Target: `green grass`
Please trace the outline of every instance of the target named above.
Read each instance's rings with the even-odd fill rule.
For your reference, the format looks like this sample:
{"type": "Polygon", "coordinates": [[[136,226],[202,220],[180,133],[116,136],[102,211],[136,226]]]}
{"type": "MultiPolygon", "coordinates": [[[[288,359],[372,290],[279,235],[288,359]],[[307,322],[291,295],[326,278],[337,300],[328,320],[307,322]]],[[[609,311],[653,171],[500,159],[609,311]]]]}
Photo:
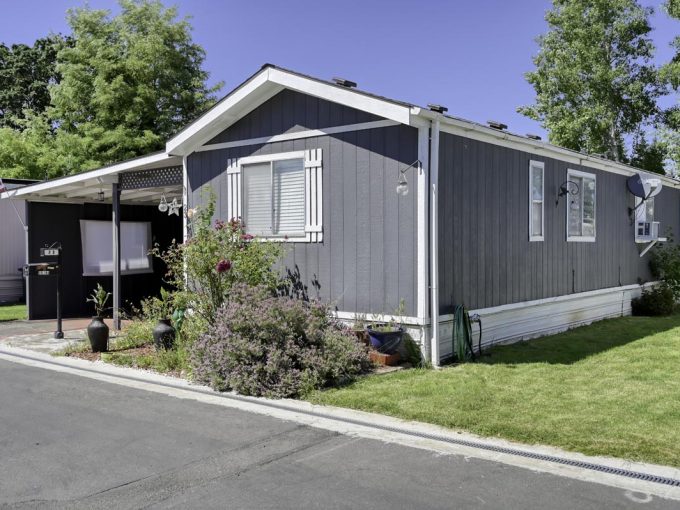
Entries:
{"type": "Polygon", "coordinates": [[[0,305],[0,322],[6,321],[19,320],[23,320],[27,318],[27,309],[25,304],[16,304],[14,305],[0,305]]]}
{"type": "Polygon", "coordinates": [[[496,348],[480,362],[448,367],[439,371],[427,370],[407,370],[385,375],[366,377],[347,387],[316,392],[307,397],[313,402],[370,411],[476,433],[529,443],[547,444],[592,455],[605,455],[680,467],[680,314],[668,317],[630,317],[608,320],[542,339],[496,348]]]}

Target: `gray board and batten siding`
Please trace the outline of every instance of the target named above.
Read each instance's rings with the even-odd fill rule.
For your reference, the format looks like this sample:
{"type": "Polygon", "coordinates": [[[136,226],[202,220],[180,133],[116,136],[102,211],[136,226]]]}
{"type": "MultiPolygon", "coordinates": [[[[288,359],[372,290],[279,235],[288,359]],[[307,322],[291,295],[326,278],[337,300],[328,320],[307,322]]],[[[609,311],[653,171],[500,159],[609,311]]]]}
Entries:
{"type": "MultiPolygon", "coordinates": [[[[202,191],[210,187],[217,196],[216,215],[227,221],[227,161],[232,158],[321,148],[323,163],[323,241],[319,243],[284,243],[287,250],[285,264],[288,270],[298,274],[310,297],[330,301],[335,309],[346,312],[393,313],[403,298],[407,315],[415,315],[417,252],[416,211],[417,186],[414,170],[408,174],[410,193],[406,196],[398,196],[395,190],[400,170],[417,160],[417,128],[400,125],[316,137],[191,153],[187,160],[189,207],[200,205],[202,191]]],[[[374,115],[296,92],[284,90],[218,135],[206,145],[322,128],[382,120],[374,115]]]]}
{"type": "MultiPolygon", "coordinates": [[[[627,212],[634,200],[626,188],[626,176],[616,174],[442,132],[440,142],[439,203],[440,314],[450,313],[454,305],[463,303],[470,309],[479,309],[649,281],[652,277],[649,270],[649,255],[639,256],[642,245],[634,243],[634,227],[627,212]],[[567,179],[567,168],[596,174],[596,242],[566,242],[566,200],[563,196],[556,205],[558,189],[567,179]],[[529,160],[544,161],[544,241],[528,241],[529,160]]],[[[676,237],[680,231],[680,191],[667,187],[655,199],[655,221],[660,221],[660,235],[665,235],[669,228],[676,237]]]]}

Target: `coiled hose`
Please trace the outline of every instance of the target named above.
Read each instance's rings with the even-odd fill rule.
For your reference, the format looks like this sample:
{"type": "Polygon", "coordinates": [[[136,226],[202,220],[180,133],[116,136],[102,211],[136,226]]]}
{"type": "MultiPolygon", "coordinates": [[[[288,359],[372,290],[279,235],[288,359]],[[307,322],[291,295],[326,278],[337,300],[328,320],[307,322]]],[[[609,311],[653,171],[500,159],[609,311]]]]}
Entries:
{"type": "Polygon", "coordinates": [[[454,309],[452,344],[452,352],[459,362],[471,361],[475,359],[475,354],[472,342],[472,330],[471,323],[475,322],[479,323],[480,329],[479,346],[478,344],[479,354],[481,354],[481,318],[477,314],[471,319],[464,305],[456,305],[454,309]]]}

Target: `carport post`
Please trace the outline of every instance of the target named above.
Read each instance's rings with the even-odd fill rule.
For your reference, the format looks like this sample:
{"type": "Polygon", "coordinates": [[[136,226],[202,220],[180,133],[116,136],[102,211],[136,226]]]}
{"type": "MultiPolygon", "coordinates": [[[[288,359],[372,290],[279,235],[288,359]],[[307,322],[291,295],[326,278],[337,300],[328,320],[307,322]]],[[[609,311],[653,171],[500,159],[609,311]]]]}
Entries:
{"type": "Polygon", "coordinates": [[[112,204],[113,250],[113,326],[115,330],[120,330],[121,326],[120,307],[121,303],[120,282],[120,198],[121,194],[119,182],[114,182],[112,185],[112,204]]]}

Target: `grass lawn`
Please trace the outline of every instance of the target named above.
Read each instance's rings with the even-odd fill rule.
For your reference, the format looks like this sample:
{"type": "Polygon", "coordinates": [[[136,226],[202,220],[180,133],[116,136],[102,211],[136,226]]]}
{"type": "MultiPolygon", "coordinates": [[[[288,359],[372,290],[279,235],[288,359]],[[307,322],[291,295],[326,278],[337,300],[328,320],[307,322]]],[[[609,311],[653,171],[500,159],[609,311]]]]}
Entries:
{"type": "Polygon", "coordinates": [[[629,317],[607,320],[546,338],[496,348],[480,362],[448,367],[442,370],[408,370],[386,375],[368,376],[347,387],[316,392],[307,397],[313,402],[370,411],[527,443],[545,444],[593,455],[605,455],[680,467],[680,315],[659,318],[629,317]]]}
{"type": "Polygon", "coordinates": [[[27,318],[27,310],[25,304],[18,304],[16,305],[0,305],[0,322],[4,321],[19,320],[23,320],[27,318]]]}

